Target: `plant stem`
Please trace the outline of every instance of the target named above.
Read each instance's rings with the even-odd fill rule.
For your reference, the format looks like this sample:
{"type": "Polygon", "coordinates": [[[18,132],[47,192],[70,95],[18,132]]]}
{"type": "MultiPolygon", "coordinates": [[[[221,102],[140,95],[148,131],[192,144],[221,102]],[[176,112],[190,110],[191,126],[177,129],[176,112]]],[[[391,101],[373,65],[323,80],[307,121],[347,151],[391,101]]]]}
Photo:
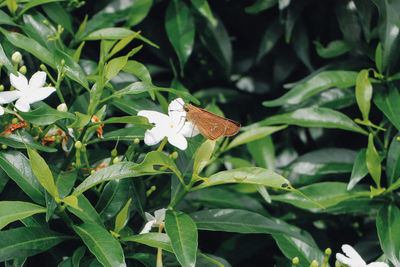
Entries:
{"type": "Polygon", "coordinates": [[[164,137],[163,140],[162,140],[160,145],[157,150],[158,152],[162,152],[163,149],[167,141],[167,137],[164,137]]]}

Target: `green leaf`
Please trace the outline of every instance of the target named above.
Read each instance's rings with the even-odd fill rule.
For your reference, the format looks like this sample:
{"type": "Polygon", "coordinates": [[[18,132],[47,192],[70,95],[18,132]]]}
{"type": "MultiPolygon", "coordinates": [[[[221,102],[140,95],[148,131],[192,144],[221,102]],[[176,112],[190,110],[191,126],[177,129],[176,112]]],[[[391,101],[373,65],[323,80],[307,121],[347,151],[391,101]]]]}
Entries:
{"type": "Polygon", "coordinates": [[[74,225],[73,228],[76,233],[80,236],[82,240],[91,252],[103,266],[108,266],[112,267],[119,266],[126,266],[126,265],[122,248],[119,242],[104,228],[96,224],[90,223],[85,223],[79,226],[74,225]]]}
{"type": "Polygon", "coordinates": [[[8,224],[15,221],[20,220],[38,213],[46,213],[46,208],[32,203],[19,201],[0,201],[0,229],[1,229],[8,224]]]}
{"type": "Polygon", "coordinates": [[[347,42],[343,40],[335,40],[328,43],[326,47],[323,47],[323,46],[320,42],[316,41],[313,42],[316,48],[317,53],[320,57],[325,58],[330,58],[337,57],[344,54],[348,52],[352,49],[352,45],[347,42]]]}
{"type": "Polygon", "coordinates": [[[75,81],[87,89],[89,88],[88,82],[86,78],[86,76],[79,64],[75,61],[73,57],[63,51],[57,50],[55,52],[56,66],[60,66],[62,61],[66,62],[65,63],[63,69],[65,72],[67,77],[68,77],[75,81]]]}
{"type": "MultiPolygon", "coordinates": [[[[96,208],[99,212],[100,217],[106,221],[107,221],[115,217],[117,214],[124,206],[134,192],[134,187],[132,179],[122,179],[120,180],[113,180],[108,182],[104,187],[98,200],[96,204],[96,208]]],[[[134,201],[136,202],[140,200],[134,201]]]]}
{"type": "Polygon", "coordinates": [[[286,188],[290,186],[290,182],[282,176],[270,170],[257,167],[246,167],[242,168],[234,169],[216,173],[207,178],[203,178],[203,182],[191,189],[196,190],[216,185],[230,183],[236,183],[251,184],[262,185],[274,188],[281,189],[286,188]]]}
{"type": "Polygon", "coordinates": [[[165,229],[171,241],[171,245],[174,252],[179,262],[183,266],[195,266],[196,260],[196,255],[198,244],[198,236],[196,224],[194,222],[191,217],[182,212],[178,211],[171,210],[167,210],[165,216],[165,229]]]}
{"type": "Polygon", "coordinates": [[[21,227],[3,231],[0,231],[0,263],[6,260],[32,256],[48,250],[63,241],[66,238],[55,232],[49,230],[45,228],[37,227],[21,227]]]}
{"type": "Polygon", "coordinates": [[[215,140],[206,140],[197,150],[195,156],[193,168],[193,175],[198,175],[207,164],[215,148],[215,144],[216,144],[215,140]]]}
{"type": "Polygon", "coordinates": [[[355,92],[357,103],[361,112],[364,121],[368,121],[370,108],[370,104],[372,96],[373,90],[371,83],[369,80],[369,74],[368,70],[365,69],[360,71],[357,77],[356,84],[355,92]]]}
{"type": "Polygon", "coordinates": [[[149,123],[147,118],[146,117],[138,116],[123,116],[119,117],[113,117],[103,121],[101,122],[105,124],[111,123],[115,123],[132,124],[145,129],[149,129],[153,128],[153,125],[149,123]]]}
{"type": "Polygon", "coordinates": [[[128,241],[135,242],[147,245],[156,248],[161,248],[166,251],[173,252],[169,236],[167,234],[161,233],[148,233],[144,234],[134,235],[122,238],[121,241],[126,242],[128,241]]]}
{"type": "Polygon", "coordinates": [[[152,83],[152,80],[149,72],[145,65],[137,61],[133,60],[128,60],[122,70],[129,73],[133,74],[139,79],[144,82],[151,83],[152,83]]]}
{"type": "Polygon", "coordinates": [[[39,204],[44,205],[45,203],[44,198],[44,194],[43,189],[36,177],[35,177],[29,164],[29,161],[24,154],[18,151],[0,151],[0,166],[15,183],[34,201],[39,204]]]}
{"type": "Polygon", "coordinates": [[[71,124],[66,127],[71,128],[78,128],[78,129],[83,127],[87,125],[91,120],[91,116],[87,114],[84,114],[79,112],[75,112],[75,121],[71,124]]]}
{"type": "Polygon", "coordinates": [[[33,172],[39,181],[40,183],[53,198],[58,202],[59,198],[58,190],[54,182],[53,176],[46,162],[37,152],[33,150],[28,147],[27,150],[30,161],[30,165],[32,169],[33,172]]]}
{"type": "Polygon", "coordinates": [[[286,256],[289,261],[296,257],[299,259],[300,266],[310,266],[314,260],[318,262],[323,262],[324,258],[324,254],[320,251],[317,245],[313,239],[311,244],[297,239],[286,234],[273,234],[273,237],[282,253],[286,256]]]}
{"type": "Polygon", "coordinates": [[[71,259],[73,267],[79,267],[80,262],[84,255],[86,251],[86,248],[82,246],[80,247],[78,247],[74,252],[71,259]]]}
{"type": "Polygon", "coordinates": [[[168,38],[178,56],[181,68],[182,71],[185,64],[192,52],[194,43],[195,31],[194,20],[190,12],[190,10],[185,3],[177,0],[170,1],[170,2],[166,12],[165,22],[165,26],[168,38]]]}
{"type": "Polygon", "coordinates": [[[30,0],[30,1],[26,3],[23,7],[23,9],[19,12],[18,16],[20,16],[30,9],[39,5],[42,5],[47,3],[63,1],[65,0],[30,0]]]}
{"type": "Polygon", "coordinates": [[[139,176],[144,175],[133,170],[129,170],[137,164],[130,162],[121,162],[99,170],[92,174],[83,181],[79,186],[75,188],[73,194],[77,196],[92,187],[100,183],[107,181],[139,176]]]}
{"type": "Polygon", "coordinates": [[[72,24],[72,18],[71,14],[66,11],[66,10],[61,4],[57,3],[49,3],[47,4],[41,6],[41,7],[48,17],[52,19],[55,22],[63,26],[70,34],[74,34],[74,32],[72,24]]]}
{"type": "Polygon", "coordinates": [[[274,144],[272,140],[271,136],[265,136],[267,137],[263,138],[247,143],[247,147],[252,157],[252,158],[256,163],[258,167],[260,167],[273,170],[275,169],[275,153],[274,144]]]}
{"type": "Polygon", "coordinates": [[[252,128],[246,130],[231,141],[226,150],[228,150],[234,147],[244,144],[249,143],[256,140],[261,139],[274,133],[281,130],[286,128],[288,126],[285,125],[281,126],[271,126],[252,128]]]}
{"type": "MultiPolygon", "coordinates": [[[[298,190],[306,195],[312,199],[318,202],[327,208],[332,207],[343,201],[354,198],[357,198],[363,196],[369,196],[369,191],[360,191],[359,189],[355,189],[351,192],[347,190],[347,184],[340,182],[321,182],[299,188],[298,190]]],[[[307,210],[324,212],[325,210],[316,207],[316,205],[311,201],[291,192],[287,193],[278,195],[271,195],[271,199],[277,201],[288,203],[297,207],[307,210]]]]}
{"type": "Polygon", "coordinates": [[[396,88],[392,88],[385,92],[381,90],[374,95],[374,99],[373,100],[375,104],[385,115],[396,128],[399,132],[400,130],[400,117],[397,115],[400,114],[400,95],[397,89],[396,88]]]}
{"type": "Polygon", "coordinates": [[[400,210],[394,205],[384,205],[379,211],[376,220],[376,225],[381,246],[383,251],[388,258],[394,266],[400,265],[400,257],[399,253],[400,249],[400,210]]]}
{"type": "Polygon", "coordinates": [[[381,172],[381,165],[379,155],[375,148],[372,134],[369,134],[368,142],[368,146],[366,152],[366,164],[369,172],[375,183],[378,188],[380,188],[381,172]]]}
{"type": "Polygon", "coordinates": [[[347,189],[348,190],[352,190],[356,184],[368,174],[368,170],[366,162],[366,149],[361,149],[358,154],[354,163],[349,183],[347,189]]]}
{"type": "Polygon", "coordinates": [[[45,105],[43,105],[36,109],[28,112],[21,112],[21,116],[26,120],[34,124],[39,125],[48,125],[53,123],[61,119],[75,119],[74,115],[68,112],[64,112],[54,109],[49,106],[45,105]]]}
{"type": "Polygon", "coordinates": [[[257,62],[258,62],[273,49],[273,48],[283,34],[283,28],[281,24],[280,24],[278,20],[274,20],[269,26],[266,30],[264,34],[259,47],[257,55],[257,62]]]}
{"type": "Polygon", "coordinates": [[[20,131],[18,132],[13,132],[12,134],[1,136],[0,134],[0,144],[4,144],[10,147],[16,148],[20,148],[25,149],[27,145],[28,147],[46,152],[55,152],[58,150],[57,149],[50,147],[44,146],[39,143],[36,141],[34,139],[28,132],[24,131],[20,131]]]}
{"type": "Polygon", "coordinates": [[[376,67],[379,73],[382,73],[383,69],[381,68],[383,68],[382,63],[382,55],[383,55],[382,51],[382,47],[381,43],[378,43],[377,48],[376,46],[375,57],[375,61],[376,67]]]}
{"type": "Polygon", "coordinates": [[[123,68],[127,62],[129,55],[130,54],[123,56],[111,59],[106,65],[105,68],[104,73],[105,71],[105,76],[108,81],[115,77],[123,68]]]}
{"type": "Polygon", "coordinates": [[[245,12],[248,13],[252,14],[261,12],[274,6],[278,3],[278,0],[256,0],[252,5],[245,8],[245,12]]]}
{"type": "Polygon", "coordinates": [[[62,199],[61,198],[61,202],[65,203],[66,205],[71,207],[77,210],[79,210],[84,211],[79,207],[78,202],[78,200],[76,196],[72,195],[70,195],[66,197],[62,199]]]}
{"type": "Polygon", "coordinates": [[[99,142],[112,141],[118,141],[116,140],[125,141],[132,141],[136,138],[143,140],[144,136],[145,130],[144,128],[134,127],[127,127],[129,128],[125,128],[116,130],[110,132],[106,132],[103,139],[96,138],[89,141],[88,144],[91,144],[99,142]]]}
{"type": "Polygon", "coordinates": [[[400,137],[398,133],[397,135],[393,137],[391,144],[390,144],[387,156],[386,165],[386,173],[388,186],[392,185],[400,179],[400,156],[399,158],[400,152],[400,141],[396,138],[400,137]]]}
{"type": "Polygon", "coordinates": [[[253,234],[257,233],[268,234],[287,234],[293,237],[295,237],[307,243],[311,243],[310,239],[302,234],[302,231],[293,227],[282,220],[266,217],[254,212],[244,210],[230,209],[210,209],[200,211],[190,214],[197,226],[198,230],[201,230],[231,232],[246,234],[253,234]]]}
{"type": "Polygon", "coordinates": [[[71,206],[67,206],[67,209],[72,213],[79,218],[84,222],[91,223],[95,223],[101,226],[104,226],[103,222],[96,210],[89,201],[83,194],[81,194],[77,196],[78,202],[77,206],[81,209],[76,209],[75,207],[71,206]]]}
{"type": "MultiPolygon", "coordinates": [[[[17,71],[14,68],[12,63],[8,58],[3,49],[2,45],[0,43],[0,61],[7,70],[10,73],[14,73],[12,74],[17,75],[17,71]]],[[[2,16],[1,12],[2,12],[0,9],[0,17],[2,16]]]]}
{"type": "Polygon", "coordinates": [[[342,113],[329,108],[311,107],[309,108],[305,108],[299,109],[295,111],[276,115],[268,118],[262,121],[257,123],[257,126],[271,125],[276,124],[284,124],[295,125],[303,127],[315,127],[330,128],[334,128],[351,131],[367,135],[367,132],[365,131],[351,120],[351,119],[342,113]]]}
{"type": "Polygon", "coordinates": [[[11,18],[8,14],[1,10],[0,11],[0,25],[1,25],[5,24],[4,25],[16,26],[18,25],[14,23],[11,18]]]}
{"type": "Polygon", "coordinates": [[[280,106],[290,104],[298,104],[317,93],[332,87],[347,88],[356,85],[357,72],[351,71],[325,71],[317,74],[310,79],[295,86],[290,91],[279,98],[274,100],[268,101],[264,101],[263,105],[267,107],[280,106]]]}
{"type": "Polygon", "coordinates": [[[130,204],[132,200],[132,198],[130,198],[127,202],[126,204],[118,214],[116,217],[115,221],[115,225],[114,232],[118,233],[123,229],[126,224],[128,220],[128,212],[130,204]]]}
{"type": "MultiPolygon", "coordinates": [[[[134,39],[140,34],[140,32],[136,32],[122,39],[118,42],[115,45],[110,52],[109,54],[108,52],[107,58],[113,57],[112,56],[120,51],[124,48],[134,39]]],[[[107,54],[106,52],[105,54],[107,54]]]]}
{"type": "Polygon", "coordinates": [[[130,9],[128,17],[127,24],[131,27],[136,25],[140,23],[148,14],[153,4],[153,0],[137,0],[139,1],[134,1],[130,9]]]}
{"type": "Polygon", "coordinates": [[[214,26],[216,25],[216,22],[214,18],[211,10],[207,0],[191,0],[192,5],[196,8],[198,12],[206,18],[207,18],[210,23],[214,26]]]}

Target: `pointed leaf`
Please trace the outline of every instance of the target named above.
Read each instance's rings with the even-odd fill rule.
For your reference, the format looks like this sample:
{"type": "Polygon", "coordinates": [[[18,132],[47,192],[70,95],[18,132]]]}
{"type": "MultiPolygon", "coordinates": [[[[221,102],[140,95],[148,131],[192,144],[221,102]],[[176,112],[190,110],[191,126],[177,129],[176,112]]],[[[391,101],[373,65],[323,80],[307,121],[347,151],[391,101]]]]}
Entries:
{"type": "Polygon", "coordinates": [[[313,42],[316,48],[317,53],[320,57],[325,58],[331,58],[339,56],[348,52],[352,49],[352,45],[343,40],[335,40],[328,43],[326,47],[323,47],[323,46],[320,42],[316,41],[313,42]]]}
{"type": "Polygon", "coordinates": [[[366,162],[366,149],[361,149],[358,154],[354,163],[349,183],[347,189],[348,190],[352,190],[356,184],[368,174],[368,170],[366,162]]]}
{"type": "Polygon", "coordinates": [[[193,170],[193,174],[197,176],[208,163],[209,159],[210,159],[213,152],[216,144],[215,140],[206,140],[198,149],[196,152],[194,161],[193,170]]]}
{"type": "Polygon", "coordinates": [[[167,234],[161,233],[156,233],[150,232],[150,233],[135,235],[130,236],[122,238],[121,241],[125,242],[130,241],[139,243],[147,245],[153,247],[157,248],[161,248],[166,251],[173,252],[169,236],[167,234]]]}
{"type": "Polygon", "coordinates": [[[26,120],[34,124],[39,125],[48,125],[53,123],[61,119],[75,119],[74,115],[68,112],[65,112],[59,111],[50,107],[51,106],[44,105],[34,110],[27,112],[21,112],[21,116],[26,120]]]}
{"type": "Polygon", "coordinates": [[[44,146],[37,142],[28,132],[24,131],[20,131],[18,132],[13,132],[12,134],[6,135],[0,135],[0,143],[15,148],[20,148],[25,149],[27,145],[28,147],[46,152],[55,152],[58,150],[57,149],[50,147],[44,146]]]}
{"type": "Polygon", "coordinates": [[[393,205],[384,205],[379,211],[376,220],[376,226],[378,233],[379,238],[382,249],[386,256],[387,256],[394,266],[400,266],[400,253],[399,255],[400,247],[400,211],[397,206],[393,205]]]}
{"type": "Polygon", "coordinates": [[[77,196],[79,209],[74,208],[76,207],[71,206],[67,206],[68,211],[72,213],[79,218],[84,222],[93,223],[95,223],[101,226],[104,226],[103,222],[96,210],[89,201],[83,194],[81,194],[77,196]]]}
{"type": "Polygon", "coordinates": [[[383,92],[381,91],[376,94],[375,93],[374,100],[373,98],[375,104],[385,115],[396,128],[399,132],[400,130],[400,116],[397,115],[400,114],[400,95],[397,89],[393,88],[392,88],[387,91],[388,92],[383,92]]]}
{"type": "Polygon", "coordinates": [[[369,80],[369,74],[368,70],[363,69],[365,70],[361,70],[357,77],[356,84],[355,92],[357,103],[361,112],[364,121],[368,121],[370,108],[370,104],[372,96],[373,90],[371,83],[369,80]]]}
{"type": "Polygon", "coordinates": [[[153,128],[153,124],[149,124],[148,120],[146,117],[138,116],[122,116],[120,117],[113,117],[103,121],[101,122],[105,124],[111,123],[115,123],[132,124],[140,127],[145,129],[149,129],[153,128]]]}
{"type": "Polygon", "coordinates": [[[389,149],[386,162],[386,171],[387,181],[389,186],[400,180],[400,156],[399,158],[400,152],[400,141],[398,140],[399,136],[399,134],[395,136],[394,136],[391,143],[389,147],[389,149]]]}
{"type": "Polygon", "coordinates": [[[127,202],[126,204],[121,210],[116,217],[115,224],[114,232],[118,233],[123,229],[127,222],[128,216],[129,207],[132,200],[132,198],[130,198],[127,202]]]}
{"type": "Polygon", "coordinates": [[[96,224],[89,223],[85,223],[79,226],[74,225],[73,227],[74,231],[78,234],[91,252],[103,266],[108,266],[112,267],[119,266],[126,266],[123,251],[120,243],[104,228],[96,224]]]}
{"type": "Polygon", "coordinates": [[[381,165],[379,155],[374,145],[373,136],[372,134],[369,134],[368,142],[368,146],[366,152],[366,164],[369,172],[375,183],[378,188],[380,187],[381,173],[381,165]]]}
{"type": "Polygon", "coordinates": [[[180,211],[167,210],[165,216],[165,229],[171,241],[171,245],[176,256],[179,262],[183,266],[195,266],[196,260],[196,255],[198,244],[198,237],[197,228],[191,217],[180,211]]]}
{"type": "Polygon", "coordinates": [[[1,229],[8,224],[15,221],[20,220],[38,213],[46,213],[46,208],[32,203],[19,201],[0,201],[0,229],[1,229]]]}

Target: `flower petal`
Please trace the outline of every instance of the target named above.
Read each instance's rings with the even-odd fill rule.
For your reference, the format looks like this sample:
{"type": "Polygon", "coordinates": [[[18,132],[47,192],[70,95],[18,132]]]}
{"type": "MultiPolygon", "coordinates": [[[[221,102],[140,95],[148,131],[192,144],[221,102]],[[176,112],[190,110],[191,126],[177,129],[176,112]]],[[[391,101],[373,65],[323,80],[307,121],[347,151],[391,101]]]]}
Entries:
{"type": "Polygon", "coordinates": [[[344,244],[342,247],[343,252],[345,253],[347,257],[348,257],[358,264],[358,265],[355,266],[365,266],[366,264],[365,262],[358,253],[353,247],[347,244],[344,244]]]}
{"type": "Polygon", "coordinates": [[[15,104],[15,107],[19,110],[23,112],[28,112],[30,109],[30,105],[25,99],[21,98],[20,99],[19,98],[15,104]]]}
{"type": "Polygon", "coordinates": [[[21,96],[21,92],[16,90],[12,91],[0,92],[0,104],[6,104],[11,102],[17,99],[21,96]]]}
{"type": "Polygon", "coordinates": [[[18,76],[15,76],[15,75],[11,73],[10,76],[10,82],[13,87],[21,91],[27,90],[28,88],[28,81],[24,75],[18,72],[18,76]]]}
{"type": "Polygon", "coordinates": [[[46,98],[51,94],[57,90],[53,87],[40,87],[38,88],[30,88],[30,90],[26,92],[22,92],[24,93],[25,100],[30,104],[40,101],[46,98]]]}
{"type": "Polygon", "coordinates": [[[0,106],[0,116],[4,114],[4,108],[0,106]]]}
{"type": "Polygon", "coordinates": [[[153,225],[153,223],[156,221],[150,221],[148,222],[147,222],[142,230],[139,234],[142,234],[149,233],[153,225]]]}
{"type": "Polygon", "coordinates": [[[162,124],[166,125],[169,121],[169,117],[165,114],[156,111],[146,110],[140,110],[137,115],[140,116],[147,117],[149,121],[149,123],[162,124]]]}
{"type": "Polygon", "coordinates": [[[165,218],[165,214],[167,209],[163,208],[158,210],[157,210],[154,212],[155,218],[158,224],[159,223],[164,222],[165,218]]]}
{"type": "Polygon", "coordinates": [[[171,116],[170,112],[184,112],[183,107],[185,103],[182,98],[177,98],[170,103],[168,107],[168,112],[169,116],[171,116]]]}
{"type": "Polygon", "coordinates": [[[367,267],[389,267],[389,265],[383,262],[373,262],[369,264],[368,263],[367,267]]]}
{"type": "Polygon", "coordinates": [[[182,128],[179,132],[181,134],[185,137],[193,137],[199,134],[199,131],[197,127],[191,122],[185,122],[184,126],[182,128]]]}
{"type": "Polygon", "coordinates": [[[149,222],[150,221],[154,221],[155,223],[156,219],[154,216],[147,212],[145,212],[145,216],[147,221],[149,222]]]}
{"type": "Polygon", "coordinates": [[[173,135],[169,135],[168,138],[168,142],[181,150],[185,150],[186,149],[188,144],[187,145],[187,140],[185,138],[182,134],[175,134],[173,135]]]}
{"type": "Polygon", "coordinates": [[[43,87],[44,83],[45,85],[46,77],[46,73],[43,71],[39,71],[32,75],[32,76],[30,80],[29,81],[29,85],[30,89],[38,88],[43,87]]]}
{"type": "Polygon", "coordinates": [[[152,129],[145,132],[144,141],[146,145],[151,146],[156,144],[160,142],[165,136],[165,130],[161,127],[160,127],[157,126],[152,129]]]}

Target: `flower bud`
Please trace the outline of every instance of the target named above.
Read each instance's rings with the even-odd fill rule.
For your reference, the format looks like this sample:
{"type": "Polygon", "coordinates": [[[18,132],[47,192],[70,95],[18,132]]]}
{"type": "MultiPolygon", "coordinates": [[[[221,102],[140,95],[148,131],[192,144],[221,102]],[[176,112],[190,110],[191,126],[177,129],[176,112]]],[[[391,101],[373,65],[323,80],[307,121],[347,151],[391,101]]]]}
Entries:
{"type": "Polygon", "coordinates": [[[331,255],[332,254],[332,250],[329,248],[328,247],[325,251],[326,256],[327,255],[331,255]]]}
{"type": "Polygon", "coordinates": [[[78,151],[79,150],[81,149],[83,145],[82,145],[81,141],[77,141],[76,143],[75,141],[75,147],[78,151]]]}
{"type": "Polygon", "coordinates": [[[115,157],[112,162],[114,163],[112,164],[116,164],[120,162],[120,159],[117,157],[115,157]]]}
{"type": "Polygon", "coordinates": [[[111,152],[111,156],[114,157],[116,157],[118,154],[117,149],[114,148],[111,152]]]}
{"type": "Polygon", "coordinates": [[[176,159],[178,158],[178,152],[174,151],[174,152],[170,154],[170,158],[175,160],[176,159]]]}
{"type": "Polygon", "coordinates": [[[91,174],[95,173],[95,170],[91,170],[90,172],[91,174]]]}
{"type": "Polygon", "coordinates": [[[310,267],[318,267],[319,264],[318,263],[316,260],[313,260],[310,265],[310,267]]]}
{"type": "Polygon", "coordinates": [[[67,106],[65,103],[62,103],[57,106],[57,110],[62,112],[66,112],[68,111],[68,107],[67,106]]]}
{"type": "Polygon", "coordinates": [[[47,71],[47,67],[43,64],[41,64],[40,67],[41,70],[46,71],[47,71]]]}
{"type": "Polygon", "coordinates": [[[139,138],[135,138],[133,142],[135,144],[139,144],[140,140],[139,138]]]}
{"type": "Polygon", "coordinates": [[[0,84],[0,92],[3,91],[4,91],[4,85],[2,84],[0,84]]]}
{"type": "Polygon", "coordinates": [[[14,124],[18,123],[18,119],[17,118],[13,118],[11,121],[12,124],[14,124]]]}
{"type": "Polygon", "coordinates": [[[299,258],[298,257],[294,257],[292,260],[292,262],[295,266],[296,265],[299,263],[299,258]]]}
{"type": "Polygon", "coordinates": [[[20,52],[18,51],[17,51],[13,53],[11,57],[12,62],[16,64],[19,64],[22,60],[22,56],[20,52]]]}
{"type": "Polygon", "coordinates": [[[1,146],[2,149],[7,149],[7,145],[3,144],[1,146]]]}
{"type": "Polygon", "coordinates": [[[24,75],[27,73],[27,69],[25,65],[24,65],[19,68],[19,72],[24,75]]]}

